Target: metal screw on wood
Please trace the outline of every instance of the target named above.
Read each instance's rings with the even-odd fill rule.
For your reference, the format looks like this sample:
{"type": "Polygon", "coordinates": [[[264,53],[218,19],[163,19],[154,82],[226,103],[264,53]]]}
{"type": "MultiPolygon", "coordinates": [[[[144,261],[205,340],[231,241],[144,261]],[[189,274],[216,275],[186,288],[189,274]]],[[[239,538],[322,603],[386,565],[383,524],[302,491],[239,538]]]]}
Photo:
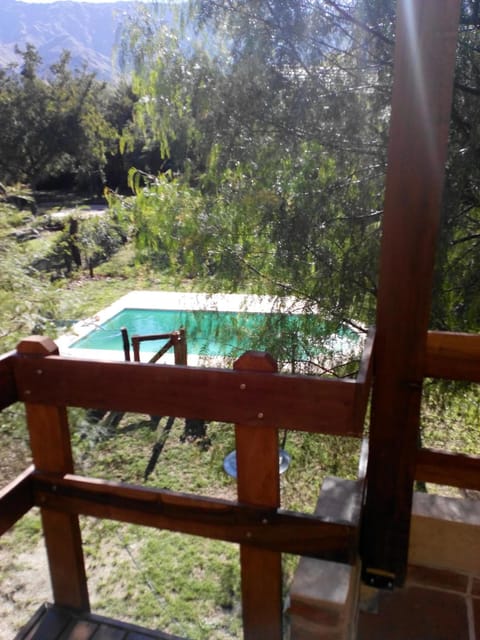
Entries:
{"type": "Polygon", "coordinates": [[[262,412],[260,412],[257,414],[257,418],[259,419],[263,419],[264,415],[262,412]]]}
{"type": "Polygon", "coordinates": [[[244,383],[240,384],[240,390],[244,391],[245,389],[246,391],[246,385],[247,384],[244,383]]]}

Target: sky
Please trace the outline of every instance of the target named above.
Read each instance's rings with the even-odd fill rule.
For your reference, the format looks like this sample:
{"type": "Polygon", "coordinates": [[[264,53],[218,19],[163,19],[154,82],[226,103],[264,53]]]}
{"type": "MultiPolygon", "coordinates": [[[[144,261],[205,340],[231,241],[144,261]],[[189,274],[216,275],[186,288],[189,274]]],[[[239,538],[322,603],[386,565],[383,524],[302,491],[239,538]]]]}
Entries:
{"type": "Polygon", "coordinates": [[[110,2],[133,1],[131,0],[16,0],[33,4],[50,4],[54,2],[63,1],[83,2],[92,3],[106,3],[110,2]]]}

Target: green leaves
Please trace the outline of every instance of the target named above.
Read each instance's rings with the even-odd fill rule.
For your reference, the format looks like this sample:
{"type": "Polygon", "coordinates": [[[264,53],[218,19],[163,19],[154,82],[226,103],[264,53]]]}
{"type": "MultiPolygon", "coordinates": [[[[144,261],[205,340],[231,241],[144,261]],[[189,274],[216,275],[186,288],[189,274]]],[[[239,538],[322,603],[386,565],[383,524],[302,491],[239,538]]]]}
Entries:
{"type": "Polygon", "coordinates": [[[192,277],[202,270],[202,248],[208,241],[208,233],[198,224],[202,219],[203,200],[201,194],[170,172],[154,177],[132,168],[129,172],[129,186],[135,194],[134,201],[111,194],[110,202],[119,216],[133,226],[138,257],[140,261],[148,261],[162,268],[166,268],[175,272],[183,270],[192,277]]]}
{"type": "MultiPolygon", "coordinates": [[[[0,260],[2,267],[0,274],[0,347],[3,352],[13,348],[21,338],[36,333],[48,335],[52,330],[57,305],[55,291],[49,282],[44,282],[30,265],[31,257],[20,244],[15,242],[12,238],[2,237],[0,245],[0,260]]],[[[5,210],[0,210],[0,218],[6,214],[5,210]]]]}
{"type": "Polygon", "coordinates": [[[142,15],[131,28],[129,46],[135,72],[134,87],[137,94],[136,121],[146,136],[155,140],[172,173],[139,181],[140,174],[131,173],[130,185],[136,196],[134,205],[124,203],[136,231],[137,255],[190,277],[207,276],[215,287],[231,291],[241,288],[277,294],[292,294],[318,303],[338,318],[353,317],[370,323],[373,319],[383,169],[386,117],[371,121],[373,108],[378,114],[385,104],[386,94],[377,95],[369,86],[378,80],[375,71],[364,72],[368,57],[356,30],[369,31],[336,3],[286,2],[214,2],[203,0],[191,5],[193,23],[209,35],[209,46],[202,51],[195,40],[186,46],[181,37],[142,15]]]}
{"type": "Polygon", "coordinates": [[[27,182],[33,189],[45,179],[69,172],[77,174],[80,181],[94,174],[101,174],[107,160],[107,154],[115,149],[117,133],[107,120],[104,99],[105,87],[83,68],[74,73],[69,69],[70,55],[64,51],[57,63],[51,66],[49,80],[41,79],[36,73],[41,60],[34,46],[28,45],[25,51],[19,51],[23,58],[23,64],[20,75],[12,68],[0,75],[0,145],[2,152],[0,159],[0,179],[8,183],[18,181],[27,182]]]}
{"type": "MultiPolygon", "coordinates": [[[[392,66],[394,3],[372,0],[347,6],[332,0],[323,3],[287,0],[269,2],[200,0],[191,4],[191,23],[209,35],[209,45],[203,52],[194,40],[185,46],[180,32],[172,33],[151,20],[138,21],[131,33],[130,50],[136,73],[134,84],[138,97],[136,118],[146,137],[155,141],[173,173],[168,179],[151,182],[151,197],[136,183],[135,224],[139,224],[137,244],[143,260],[155,256],[159,263],[187,275],[208,275],[216,286],[231,290],[246,288],[275,293],[291,293],[316,302],[338,318],[349,317],[371,324],[374,320],[392,66]]],[[[471,8],[465,7],[460,38],[444,219],[440,240],[432,323],[439,328],[478,328],[480,304],[477,291],[479,220],[477,101],[480,97],[478,30],[472,23],[471,8]]]]}

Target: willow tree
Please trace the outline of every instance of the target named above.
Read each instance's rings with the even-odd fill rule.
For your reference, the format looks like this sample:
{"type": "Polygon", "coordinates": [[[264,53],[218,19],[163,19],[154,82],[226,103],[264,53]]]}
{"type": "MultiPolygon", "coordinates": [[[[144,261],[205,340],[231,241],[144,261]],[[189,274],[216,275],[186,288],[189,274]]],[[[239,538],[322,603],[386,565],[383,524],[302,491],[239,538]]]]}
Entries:
{"type": "MultiPolygon", "coordinates": [[[[199,37],[187,45],[181,35],[153,22],[151,13],[140,13],[130,26],[124,48],[135,71],[134,87],[139,97],[136,116],[146,132],[157,139],[160,153],[169,158],[173,174],[160,180],[154,177],[148,186],[137,184],[137,218],[141,223],[140,246],[157,242],[173,268],[182,269],[180,245],[191,247],[184,268],[189,275],[208,275],[216,285],[231,290],[244,286],[277,294],[290,293],[319,305],[337,318],[355,317],[367,321],[371,320],[375,288],[375,262],[377,250],[387,114],[389,71],[380,72],[368,48],[369,27],[362,29],[349,15],[337,14],[334,20],[328,3],[284,2],[200,2],[192,4],[190,16],[199,37]],[[171,236],[178,239],[172,253],[165,250],[165,224],[160,236],[155,218],[167,221],[171,213],[158,191],[172,190],[172,184],[195,190],[200,204],[188,212],[179,197],[171,236]],[[147,225],[141,213],[152,187],[158,197],[148,202],[156,211],[147,225]]],[[[388,60],[390,43],[384,42],[384,58],[388,60]]]]}
{"type": "MultiPolygon", "coordinates": [[[[200,0],[191,3],[189,29],[196,28],[199,38],[186,43],[180,32],[173,33],[143,14],[130,29],[127,49],[136,72],[134,85],[139,96],[137,120],[158,143],[161,154],[169,157],[172,177],[156,183],[155,190],[171,188],[171,181],[194,190],[198,199],[194,212],[183,209],[180,199],[176,210],[175,260],[170,262],[177,271],[182,269],[180,244],[189,247],[185,273],[209,275],[215,286],[232,290],[243,286],[279,294],[291,293],[321,306],[331,317],[374,321],[378,243],[380,235],[394,39],[394,3],[389,0],[363,0],[346,4],[331,0],[271,0],[200,0]]],[[[438,264],[433,323],[446,328],[465,307],[465,325],[477,326],[480,301],[475,284],[479,257],[477,155],[478,45],[477,2],[464,2],[445,210],[438,264]]],[[[159,198],[152,219],[168,217],[159,198]]],[[[144,233],[155,243],[154,226],[143,225],[144,233]]],[[[143,186],[137,191],[145,201],[149,190],[143,186]]]]}

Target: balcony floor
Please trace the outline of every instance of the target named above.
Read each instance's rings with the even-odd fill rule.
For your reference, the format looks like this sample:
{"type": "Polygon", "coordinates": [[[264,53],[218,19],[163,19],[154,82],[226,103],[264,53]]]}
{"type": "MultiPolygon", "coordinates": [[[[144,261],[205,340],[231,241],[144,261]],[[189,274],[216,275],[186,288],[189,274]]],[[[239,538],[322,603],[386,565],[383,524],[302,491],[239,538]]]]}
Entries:
{"type": "Polygon", "coordinates": [[[372,600],[370,612],[362,611],[360,615],[357,640],[427,640],[480,640],[480,578],[452,573],[448,571],[416,568],[411,568],[406,587],[392,592],[380,592],[376,600],[372,600]]]}
{"type": "Polygon", "coordinates": [[[82,614],[60,607],[47,604],[41,607],[32,618],[17,634],[14,640],[183,640],[176,636],[149,630],[91,614],[82,614]]]}
{"type": "MultiPolygon", "coordinates": [[[[416,568],[410,575],[406,587],[392,592],[380,592],[377,599],[372,600],[369,613],[364,610],[360,613],[357,640],[457,640],[480,640],[480,578],[455,574],[451,572],[416,568]]],[[[88,613],[82,614],[60,607],[47,604],[41,607],[27,624],[17,634],[13,640],[183,640],[177,636],[150,630],[88,613]]]]}

